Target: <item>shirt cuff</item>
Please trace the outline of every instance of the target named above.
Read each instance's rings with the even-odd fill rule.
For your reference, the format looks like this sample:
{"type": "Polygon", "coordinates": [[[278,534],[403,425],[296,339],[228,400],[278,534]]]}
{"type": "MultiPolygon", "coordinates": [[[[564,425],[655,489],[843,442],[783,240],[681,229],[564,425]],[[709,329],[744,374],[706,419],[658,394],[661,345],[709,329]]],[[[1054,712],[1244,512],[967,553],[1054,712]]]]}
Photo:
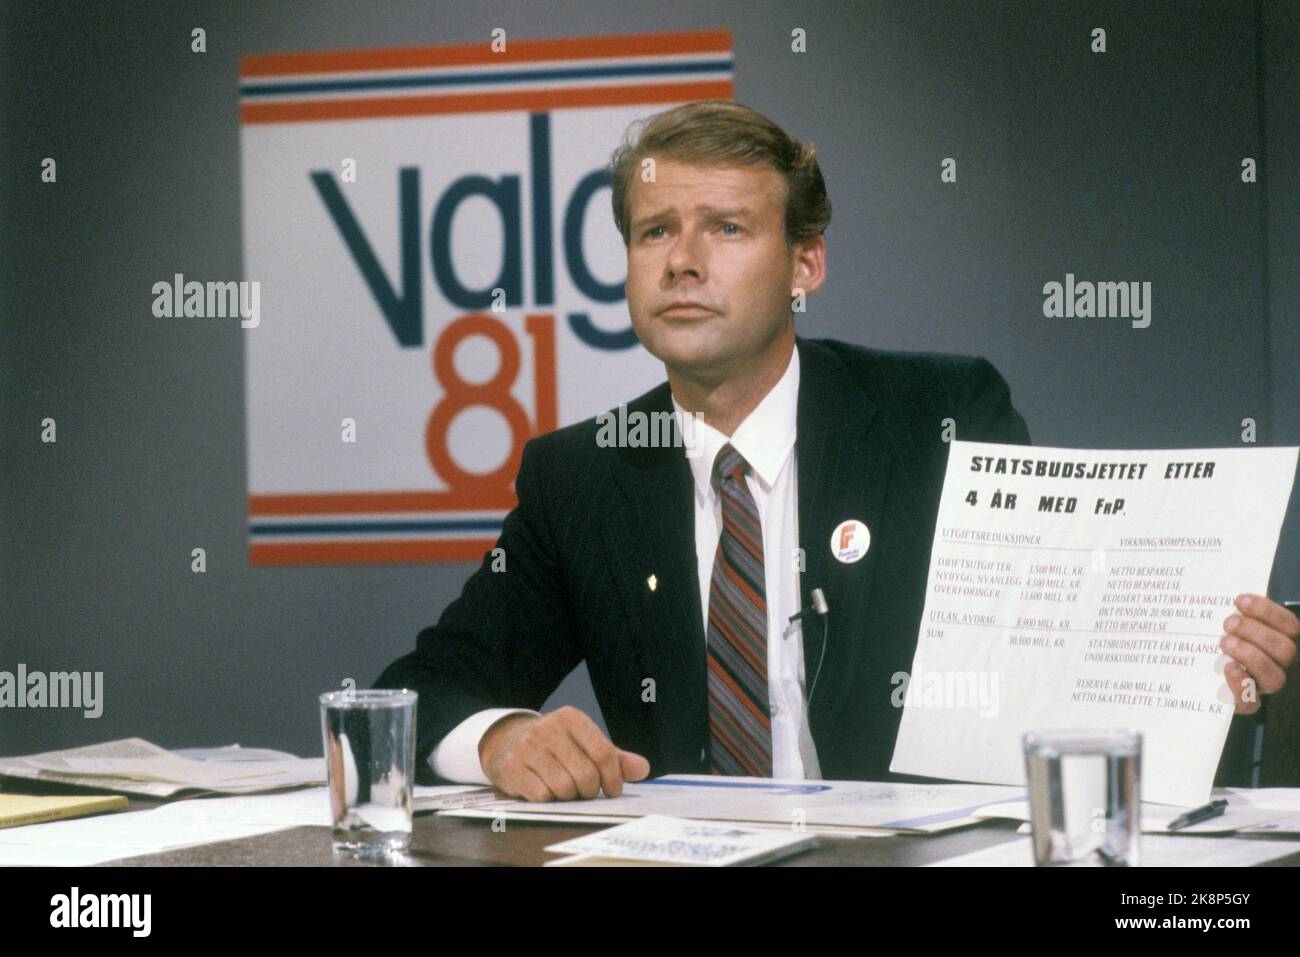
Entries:
{"type": "Polygon", "coordinates": [[[482,768],[478,752],[478,746],[484,734],[496,721],[508,715],[520,713],[541,716],[539,712],[517,708],[494,708],[477,712],[464,720],[445,736],[434,749],[429,758],[429,763],[435,774],[444,779],[459,783],[492,784],[482,768]]]}

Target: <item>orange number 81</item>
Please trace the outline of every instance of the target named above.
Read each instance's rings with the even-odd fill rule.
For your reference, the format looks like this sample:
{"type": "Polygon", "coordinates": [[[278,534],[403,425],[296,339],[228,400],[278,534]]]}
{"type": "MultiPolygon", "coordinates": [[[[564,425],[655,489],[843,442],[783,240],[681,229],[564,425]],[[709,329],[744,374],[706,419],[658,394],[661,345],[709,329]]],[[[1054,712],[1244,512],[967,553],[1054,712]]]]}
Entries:
{"type": "Polygon", "coordinates": [[[445,395],[431,413],[425,432],[425,451],[436,472],[454,492],[491,487],[508,491],[516,475],[525,442],[534,435],[557,428],[556,365],[553,315],[527,315],[524,330],[534,341],[534,394],[537,419],[535,430],[526,412],[510,391],[517,377],[521,363],[520,348],[509,328],[499,319],[480,313],[465,316],[451,323],[437,340],[433,352],[433,372],[445,395]],[[507,422],[511,435],[511,449],[501,467],[483,475],[466,471],[455,462],[450,453],[448,435],[452,422],[462,411],[479,405],[497,411],[507,422]],[[461,342],[473,336],[484,336],[495,345],[500,360],[496,373],[484,383],[467,382],[455,370],[454,353],[461,342]]]}

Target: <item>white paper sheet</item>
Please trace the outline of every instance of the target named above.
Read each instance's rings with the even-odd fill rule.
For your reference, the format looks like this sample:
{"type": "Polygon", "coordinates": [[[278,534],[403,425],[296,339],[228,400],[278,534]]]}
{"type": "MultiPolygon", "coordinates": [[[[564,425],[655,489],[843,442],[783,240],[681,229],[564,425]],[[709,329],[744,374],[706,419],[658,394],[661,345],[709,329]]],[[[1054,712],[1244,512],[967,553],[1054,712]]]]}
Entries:
{"type": "Polygon", "coordinates": [[[202,817],[161,816],[153,810],[55,822],[8,829],[0,834],[0,866],[85,866],[115,859],[256,835],[295,826],[289,823],[254,823],[213,820],[202,817]]]}
{"type": "Polygon", "coordinates": [[[50,781],[158,797],[169,797],[185,790],[195,789],[222,793],[243,794],[325,783],[324,758],[297,758],[292,756],[259,760],[194,760],[179,756],[140,738],[128,738],[59,751],[0,759],[0,774],[25,779],[50,781]]]}
{"type": "MultiPolygon", "coordinates": [[[[584,815],[568,813],[551,814],[546,812],[483,809],[479,807],[466,807],[440,811],[438,815],[483,820],[525,821],[532,823],[545,822],[578,825],[587,824],[607,826],[638,820],[635,815],[584,815]]],[[[890,837],[901,832],[892,829],[833,825],[807,824],[806,832],[831,838],[890,837]]],[[[790,830],[791,823],[746,821],[745,827],[786,831],[790,830]]]]}
{"type": "MultiPolygon", "coordinates": [[[[1143,835],[1141,839],[1141,867],[1219,867],[1254,866],[1300,851],[1300,841],[1286,841],[1237,838],[1143,835]]],[[[1033,867],[1032,839],[1024,838],[927,865],[933,867],[1033,867]]]]}
{"type": "Polygon", "coordinates": [[[916,655],[909,675],[894,675],[896,704],[905,706],[891,767],[893,772],[1022,786],[1025,777],[1021,735],[1029,730],[1135,728],[1143,732],[1142,797],[1147,801],[1196,807],[1208,798],[1233,711],[1219,641],[1236,594],[1265,593],[1300,450],[1292,448],[1098,451],[954,442],[951,448],[936,530],[916,655]]]}
{"type": "MultiPolygon", "coordinates": [[[[1235,797],[1243,799],[1255,807],[1286,811],[1300,814],[1300,788],[1242,788],[1232,787],[1223,789],[1225,798],[1235,797]]],[[[1216,789],[1216,797],[1219,796],[1216,789]]]]}
{"type": "MultiPolygon", "coordinates": [[[[1177,835],[1216,834],[1255,830],[1284,832],[1296,818],[1291,817],[1298,812],[1253,805],[1247,796],[1253,789],[1237,789],[1215,788],[1212,793],[1213,799],[1226,798],[1230,803],[1222,815],[1179,829],[1177,835]]],[[[1142,829],[1144,833],[1165,834],[1169,823],[1191,808],[1144,802],[1142,806],[1142,829]]],[[[990,806],[976,812],[975,816],[985,819],[1008,819],[1030,822],[1029,802],[1025,799],[990,806]]]]}
{"type": "Polygon", "coordinates": [[[297,756],[287,752],[262,748],[245,748],[237,743],[225,746],[205,748],[172,749],[171,753],[180,757],[195,761],[254,762],[296,759],[297,756]]]}
{"type": "Polygon", "coordinates": [[[522,817],[532,815],[572,815],[587,819],[613,816],[623,820],[653,814],[687,818],[789,825],[869,827],[934,832],[973,823],[976,808],[1024,795],[1021,789],[981,785],[896,784],[853,781],[793,780],[704,775],[673,775],[625,785],[621,797],[559,802],[504,801],[477,806],[473,813],[443,812],[457,816],[484,816],[498,811],[522,817]]]}
{"type": "Polygon", "coordinates": [[[661,815],[648,815],[634,821],[547,846],[546,852],[675,865],[716,867],[746,865],[752,866],[781,858],[816,846],[816,836],[791,831],[741,827],[729,822],[704,822],[661,815]]]}
{"type": "MultiPolygon", "coordinates": [[[[299,826],[331,826],[331,816],[326,788],[320,787],[267,795],[210,797],[179,800],[148,810],[24,826],[0,831],[0,866],[84,866],[117,859],[257,835],[299,826]]],[[[413,791],[414,802],[433,805],[481,789],[476,785],[445,785],[430,787],[417,786],[413,791]]]]}

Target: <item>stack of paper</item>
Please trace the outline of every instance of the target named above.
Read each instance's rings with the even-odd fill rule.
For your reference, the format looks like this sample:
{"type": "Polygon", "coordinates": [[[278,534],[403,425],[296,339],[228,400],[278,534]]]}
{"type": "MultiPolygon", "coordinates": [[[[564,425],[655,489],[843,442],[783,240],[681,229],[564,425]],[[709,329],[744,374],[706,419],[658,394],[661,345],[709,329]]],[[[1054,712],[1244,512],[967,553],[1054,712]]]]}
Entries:
{"type": "Polygon", "coordinates": [[[776,779],[684,774],[625,784],[621,797],[562,802],[532,803],[507,799],[438,813],[450,816],[612,824],[658,814],[684,818],[734,822],[785,830],[802,829],[815,833],[846,836],[885,836],[899,832],[934,833],[980,822],[976,814],[983,807],[1025,797],[1023,789],[1003,786],[951,784],[905,784],[850,781],[776,779]]]}
{"type": "Polygon", "coordinates": [[[815,835],[741,827],[736,825],[704,822],[661,815],[650,815],[640,819],[546,847],[546,851],[564,853],[572,856],[548,862],[546,866],[722,866],[755,865],[786,857],[816,846],[817,839],[815,835]]]}
{"type": "Polygon", "coordinates": [[[243,794],[320,784],[325,782],[323,758],[307,759],[266,751],[252,761],[242,756],[219,760],[199,760],[174,754],[140,738],[128,738],[84,747],[12,758],[0,758],[0,776],[54,782],[164,798],[185,791],[243,794]]]}

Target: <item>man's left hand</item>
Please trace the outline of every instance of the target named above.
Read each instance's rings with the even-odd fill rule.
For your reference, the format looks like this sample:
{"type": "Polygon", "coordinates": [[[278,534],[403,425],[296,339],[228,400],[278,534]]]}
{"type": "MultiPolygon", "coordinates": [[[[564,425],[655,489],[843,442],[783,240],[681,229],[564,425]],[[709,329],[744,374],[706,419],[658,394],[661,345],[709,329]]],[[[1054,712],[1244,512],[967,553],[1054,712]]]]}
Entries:
{"type": "Polygon", "coordinates": [[[1286,683],[1286,672],[1297,658],[1297,642],[1300,638],[1300,619],[1286,608],[1264,596],[1243,593],[1235,602],[1238,611],[1224,621],[1224,636],[1221,640],[1221,648],[1232,660],[1225,667],[1225,679],[1235,699],[1234,714],[1247,715],[1257,712],[1261,706],[1260,695],[1277,693],[1286,683]]]}

